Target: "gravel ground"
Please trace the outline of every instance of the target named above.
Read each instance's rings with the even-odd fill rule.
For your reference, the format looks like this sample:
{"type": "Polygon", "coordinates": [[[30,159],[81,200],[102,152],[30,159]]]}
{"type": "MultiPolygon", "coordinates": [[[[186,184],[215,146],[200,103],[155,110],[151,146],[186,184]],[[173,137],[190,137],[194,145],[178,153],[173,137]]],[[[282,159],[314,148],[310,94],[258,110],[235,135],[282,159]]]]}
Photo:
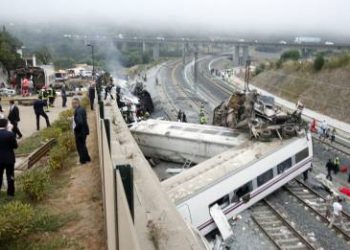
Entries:
{"type": "MultiPolygon", "coordinates": [[[[306,209],[291,196],[281,189],[269,197],[280,210],[283,214],[287,216],[293,224],[321,249],[350,249],[350,247],[345,241],[338,238],[334,231],[327,228],[327,225],[321,222],[311,213],[306,209]]],[[[235,236],[235,240],[230,249],[275,249],[272,244],[265,235],[261,232],[250,218],[250,211],[248,210],[241,214],[244,217],[234,226],[235,236]]],[[[310,183],[316,183],[314,176],[320,173],[326,174],[325,163],[330,158],[340,157],[341,163],[349,166],[350,161],[349,157],[331,149],[325,145],[318,142],[314,142],[314,159],[313,170],[309,176],[310,183]]],[[[164,89],[172,97],[174,104],[180,106],[185,104],[179,101],[178,90],[172,87],[170,82],[171,76],[168,69],[160,72],[162,83],[165,83],[164,89]]],[[[333,182],[336,187],[347,185],[347,174],[340,173],[333,177],[333,182]]],[[[169,177],[165,171],[169,164],[162,162],[154,169],[160,178],[165,178],[169,177]]],[[[209,94],[203,89],[211,85],[209,83],[200,86],[198,93],[202,98],[209,94]]],[[[149,89],[151,93],[155,92],[160,96],[159,99],[168,97],[161,96],[155,87],[153,90],[149,89]]],[[[179,71],[176,71],[176,79],[183,77],[179,71]]],[[[344,204],[344,210],[350,211],[348,204],[344,204]]],[[[317,190],[324,195],[328,194],[321,190],[317,190]]],[[[211,90],[211,95],[219,94],[211,90]]],[[[171,105],[165,100],[161,104],[167,103],[167,105],[171,105]]],[[[187,113],[192,111],[184,108],[187,113]]],[[[211,96],[207,96],[209,101],[211,96]]],[[[197,122],[195,118],[193,121],[197,122]]],[[[192,117],[197,113],[195,112],[192,117]]]]}
{"type": "Polygon", "coordinates": [[[241,213],[242,219],[237,222],[233,227],[234,232],[235,236],[234,241],[229,249],[234,250],[239,249],[242,250],[262,250],[260,249],[268,250],[277,249],[273,244],[251,219],[251,211],[247,210],[241,213]]]}
{"type": "Polygon", "coordinates": [[[291,195],[287,192],[281,189],[269,196],[269,200],[276,206],[283,215],[289,218],[289,222],[302,232],[302,233],[320,249],[339,250],[346,249],[350,249],[350,245],[345,242],[344,240],[339,238],[334,231],[329,229],[326,224],[320,221],[320,219],[313,214],[303,205],[296,200],[296,198],[291,195]]]}

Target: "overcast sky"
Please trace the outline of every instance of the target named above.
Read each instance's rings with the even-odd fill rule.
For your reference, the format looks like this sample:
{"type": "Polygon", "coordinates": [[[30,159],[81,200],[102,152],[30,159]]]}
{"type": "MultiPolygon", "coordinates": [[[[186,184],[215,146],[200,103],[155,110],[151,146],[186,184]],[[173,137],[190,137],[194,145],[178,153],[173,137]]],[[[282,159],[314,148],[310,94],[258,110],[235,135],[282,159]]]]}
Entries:
{"type": "Polygon", "coordinates": [[[214,30],[226,32],[238,30],[244,30],[248,31],[277,33],[291,30],[295,33],[305,34],[322,32],[343,34],[350,33],[350,0],[344,0],[224,0],[0,0],[0,18],[16,22],[25,20],[30,21],[50,22],[55,21],[70,23],[95,22],[104,22],[120,24],[126,24],[139,27],[158,28],[185,29],[214,30]]]}

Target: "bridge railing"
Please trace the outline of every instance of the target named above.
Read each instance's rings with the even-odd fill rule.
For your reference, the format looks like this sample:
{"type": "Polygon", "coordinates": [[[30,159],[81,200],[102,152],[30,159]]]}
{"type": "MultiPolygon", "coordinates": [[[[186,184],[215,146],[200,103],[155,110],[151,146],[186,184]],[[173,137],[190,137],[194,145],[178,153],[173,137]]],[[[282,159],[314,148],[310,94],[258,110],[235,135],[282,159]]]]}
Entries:
{"type": "Polygon", "coordinates": [[[103,205],[105,216],[105,226],[107,246],[108,250],[123,250],[125,249],[136,250],[140,249],[138,243],[132,217],[133,217],[133,213],[130,208],[132,208],[128,203],[128,201],[121,176],[121,171],[123,168],[114,167],[112,162],[111,155],[110,141],[109,120],[104,118],[103,113],[103,103],[99,103],[100,108],[96,110],[97,133],[98,137],[99,160],[100,166],[103,200],[103,205]]]}

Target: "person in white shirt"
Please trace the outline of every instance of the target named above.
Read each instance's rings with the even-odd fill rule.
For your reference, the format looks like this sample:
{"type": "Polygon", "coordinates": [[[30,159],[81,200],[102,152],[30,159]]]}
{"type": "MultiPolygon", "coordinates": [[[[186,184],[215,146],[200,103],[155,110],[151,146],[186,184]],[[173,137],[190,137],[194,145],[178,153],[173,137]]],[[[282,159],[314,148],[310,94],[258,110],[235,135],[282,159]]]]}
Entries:
{"type": "Polygon", "coordinates": [[[340,197],[336,197],[338,198],[333,202],[332,207],[332,213],[329,225],[328,227],[331,228],[333,225],[335,221],[335,220],[339,220],[341,225],[342,225],[342,215],[343,207],[341,203],[341,201],[342,201],[340,197]]]}

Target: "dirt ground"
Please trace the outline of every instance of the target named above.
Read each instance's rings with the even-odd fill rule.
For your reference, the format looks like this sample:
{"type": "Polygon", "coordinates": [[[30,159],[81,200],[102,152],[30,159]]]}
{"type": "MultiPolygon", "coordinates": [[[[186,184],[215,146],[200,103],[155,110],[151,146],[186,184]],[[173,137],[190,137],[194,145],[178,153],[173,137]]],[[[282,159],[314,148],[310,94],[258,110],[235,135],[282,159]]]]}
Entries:
{"type": "Polygon", "coordinates": [[[96,143],[97,139],[96,128],[95,117],[95,113],[91,112],[87,115],[90,128],[90,134],[87,140],[87,145],[92,162],[88,164],[82,165],[77,164],[79,158],[76,156],[73,162],[74,166],[71,167],[67,173],[69,181],[61,189],[55,191],[56,195],[50,196],[56,198],[49,200],[50,204],[61,213],[76,213],[76,218],[60,229],[59,233],[77,243],[82,249],[101,250],[106,249],[104,226],[104,218],[102,200],[102,193],[101,189],[98,150],[96,143]]]}

